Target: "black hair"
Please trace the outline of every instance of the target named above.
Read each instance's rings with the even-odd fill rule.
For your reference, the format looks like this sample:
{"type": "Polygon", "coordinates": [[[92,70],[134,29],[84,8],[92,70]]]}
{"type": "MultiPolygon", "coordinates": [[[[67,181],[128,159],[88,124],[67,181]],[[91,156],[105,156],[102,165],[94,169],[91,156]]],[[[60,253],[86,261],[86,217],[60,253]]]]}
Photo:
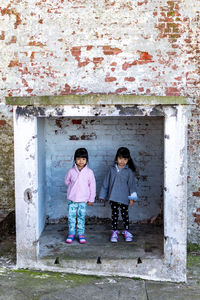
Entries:
{"type": "Polygon", "coordinates": [[[125,147],[120,147],[117,151],[115,158],[115,160],[116,162],[118,157],[126,158],[128,159],[128,163],[127,164],[132,171],[134,172],[136,171],[136,167],[131,157],[129,149],[125,147]]]}
{"type": "Polygon", "coordinates": [[[88,150],[87,152],[86,148],[78,148],[75,152],[74,156],[74,160],[75,162],[76,158],[86,158],[86,159],[88,163],[88,150]]]}

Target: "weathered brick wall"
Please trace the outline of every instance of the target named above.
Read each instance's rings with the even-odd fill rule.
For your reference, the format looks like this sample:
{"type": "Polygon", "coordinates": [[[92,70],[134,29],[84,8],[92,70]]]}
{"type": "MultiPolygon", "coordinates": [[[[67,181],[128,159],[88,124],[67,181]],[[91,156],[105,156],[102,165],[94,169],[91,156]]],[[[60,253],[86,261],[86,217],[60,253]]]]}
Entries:
{"type": "Polygon", "coordinates": [[[14,208],[14,161],[13,136],[13,132],[12,115],[5,111],[5,107],[2,107],[2,110],[0,112],[0,209],[5,210],[9,210],[14,208]]]}
{"type": "MultiPolygon", "coordinates": [[[[116,93],[144,95],[182,95],[187,97],[189,103],[194,105],[189,120],[189,139],[188,143],[189,155],[188,186],[188,224],[189,240],[194,241],[199,241],[199,228],[200,224],[199,215],[200,206],[199,185],[200,168],[199,163],[199,98],[198,89],[199,27],[198,0],[177,0],[173,1],[159,0],[143,0],[139,1],[113,0],[30,0],[19,1],[3,0],[0,6],[0,51],[1,61],[0,65],[1,85],[0,91],[1,111],[5,111],[5,96],[56,95],[94,93],[116,93]]],[[[2,164],[6,166],[6,172],[0,170],[4,193],[1,193],[1,206],[12,202],[10,193],[13,188],[13,161],[1,151],[2,164]],[[11,167],[8,169],[8,160],[11,167]]],[[[3,136],[1,140],[2,149],[6,140],[7,149],[12,152],[11,121],[11,116],[2,112],[6,116],[1,118],[1,132],[3,136]]]]}

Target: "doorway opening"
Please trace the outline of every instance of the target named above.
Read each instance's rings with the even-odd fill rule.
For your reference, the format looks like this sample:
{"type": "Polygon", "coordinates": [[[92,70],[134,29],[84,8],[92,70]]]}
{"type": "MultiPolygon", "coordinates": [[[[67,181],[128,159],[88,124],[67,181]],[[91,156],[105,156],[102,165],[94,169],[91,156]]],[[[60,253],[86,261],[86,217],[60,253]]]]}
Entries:
{"type": "MultiPolygon", "coordinates": [[[[40,182],[44,181],[40,204],[40,227],[43,232],[40,239],[40,257],[45,257],[53,255],[63,256],[67,254],[70,258],[81,257],[87,257],[89,251],[91,257],[105,259],[113,257],[118,258],[143,258],[148,257],[161,258],[163,254],[163,204],[164,144],[164,117],[142,117],[126,116],[103,117],[83,117],[39,118],[38,123],[39,166],[40,182]],[[108,202],[102,203],[98,202],[98,195],[104,178],[110,166],[114,164],[114,159],[117,149],[122,146],[128,147],[137,168],[136,175],[137,190],[139,199],[134,206],[129,208],[130,227],[134,237],[134,241],[126,245],[121,235],[117,246],[113,249],[109,241],[111,230],[111,210],[108,202]],[[78,147],[85,147],[89,154],[89,166],[94,172],[97,185],[97,198],[93,206],[87,208],[86,225],[86,231],[87,245],[80,251],[77,240],[71,245],[64,245],[67,234],[67,212],[66,189],[64,178],[68,169],[72,167],[74,152],[78,147]],[[54,238],[49,237],[51,233],[54,238]],[[109,251],[104,250],[110,247],[109,251]]],[[[123,229],[120,218],[119,224],[123,229]]]]}
{"type": "Polygon", "coordinates": [[[8,104],[14,104],[15,171],[16,222],[17,240],[17,266],[22,269],[27,267],[86,274],[137,277],[154,280],[181,281],[186,281],[187,204],[187,103],[183,97],[147,97],[107,95],[97,95],[75,96],[58,97],[35,97],[18,99],[12,98],[8,100],[8,104]],[[113,162],[117,148],[122,145],[128,147],[138,169],[139,175],[137,184],[139,200],[130,210],[131,229],[135,235],[134,243],[127,244],[121,239],[117,245],[112,245],[109,241],[110,229],[110,209],[109,204],[103,205],[97,201],[94,206],[88,209],[87,223],[88,245],[81,245],[75,242],[70,249],[64,242],[67,234],[66,219],[67,215],[66,196],[66,188],[64,184],[64,176],[72,164],[74,151],[81,146],[88,148],[90,165],[94,172],[97,180],[97,195],[104,176],[109,167],[113,162]],[[96,239],[94,244],[94,235],[96,239]]]}

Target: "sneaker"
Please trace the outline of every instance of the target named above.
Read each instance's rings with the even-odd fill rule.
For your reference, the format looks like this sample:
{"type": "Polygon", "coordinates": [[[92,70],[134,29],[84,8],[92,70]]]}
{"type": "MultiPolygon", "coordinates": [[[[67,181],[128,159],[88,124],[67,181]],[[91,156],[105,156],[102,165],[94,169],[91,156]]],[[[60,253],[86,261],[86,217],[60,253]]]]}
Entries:
{"type": "Polygon", "coordinates": [[[85,244],[86,242],[84,235],[78,235],[80,245],[81,244],[85,244]]]}
{"type": "Polygon", "coordinates": [[[113,243],[119,242],[118,241],[118,237],[119,231],[118,230],[114,230],[113,229],[112,234],[110,241],[113,243]]]}
{"type": "Polygon", "coordinates": [[[133,240],[133,236],[129,231],[125,230],[121,233],[125,236],[124,237],[126,242],[131,242],[133,240]]]}
{"type": "Polygon", "coordinates": [[[73,241],[75,237],[75,235],[73,234],[69,234],[66,240],[66,244],[67,243],[71,244],[73,241]]]}

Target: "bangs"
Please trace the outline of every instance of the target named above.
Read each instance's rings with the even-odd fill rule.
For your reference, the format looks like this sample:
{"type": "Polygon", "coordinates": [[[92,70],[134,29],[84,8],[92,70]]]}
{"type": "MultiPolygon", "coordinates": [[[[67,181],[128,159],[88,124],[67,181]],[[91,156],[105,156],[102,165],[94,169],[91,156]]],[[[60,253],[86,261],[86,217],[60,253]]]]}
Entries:
{"type": "Polygon", "coordinates": [[[74,160],[77,158],[86,158],[88,161],[88,153],[86,149],[84,148],[80,148],[75,151],[74,160]]]}

